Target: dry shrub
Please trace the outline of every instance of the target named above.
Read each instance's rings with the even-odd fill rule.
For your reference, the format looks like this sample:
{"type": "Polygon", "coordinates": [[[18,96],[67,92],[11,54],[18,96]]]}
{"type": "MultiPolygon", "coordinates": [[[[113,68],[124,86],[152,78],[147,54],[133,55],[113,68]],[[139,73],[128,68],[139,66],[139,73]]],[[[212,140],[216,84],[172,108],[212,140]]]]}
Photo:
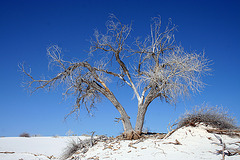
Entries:
{"type": "Polygon", "coordinates": [[[70,157],[79,150],[83,148],[82,140],[78,139],[78,141],[76,141],[72,140],[65,149],[64,153],[61,155],[60,159],[63,160],[64,160],[70,157]]]}
{"type": "Polygon", "coordinates": [[[215,128],[224,129],[238,129],[237,125],[236,127],[236,122],[234,117],[230,116],[227,111],[223,109],[223,107],[214,106],[216,107],[205,106],[199,107],[200,106],[195,106],[192,111],[188,111],[180,117],[177,127],[178,128],[180,128],[184,126],[194,126],[199,123],[203,123],[207,125],[209,125],[215,128]]]}
{"type": "Polygon", "coordinates": [[[90,148],[99,142],[99,141],[104,142],[108,140],[109,138],[105,136],[101,135],[103,136],[98,136],[97,138],[93,138],[94,131],[91,136],[91,138],[83,140],[80,139],[80,138],[76,141],[73,140],[69,142],[68,146],[64,149],[64,151],[60,158],[62,160],[64,160],[70,157],[76,153],[78,150],[79,152],[80,153],[85,154],[89,149],[90,148]]]}
{"type": "Polygon", "coordinates": [[[30,134],[25,132],[23,133],[22,133],[18,136],[21,137],[30,137],[30,134]]]}

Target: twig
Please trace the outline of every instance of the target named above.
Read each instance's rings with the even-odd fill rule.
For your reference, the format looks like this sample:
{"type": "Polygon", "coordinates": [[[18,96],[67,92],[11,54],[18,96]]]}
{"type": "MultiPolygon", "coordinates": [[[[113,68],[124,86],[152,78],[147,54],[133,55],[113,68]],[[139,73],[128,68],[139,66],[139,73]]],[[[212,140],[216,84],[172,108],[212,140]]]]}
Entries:
{"type": "Polygon", "coordinates": [[[0,153],[7,154],[14,154],[16,152],[11,152],[5,151],[7,152],[0,152],[0,153]]]}
{"type": "Polygon", "coordinates": [[[177,130],[178,129],[175,129],[171,131],[166,134],[163,139],[166,139],[167,138],[177,130]]]}
{"type": "Polygon", "coordinates": [[[167,142],[162,144],[170,144],[179,145],[183,145],[176,139],[175,138],[175,142],[167,142]]]}
{"type": "Polygon", "coordinates": [[[211,133],[222,134],[233,136],[239,136],[240,138],[240,130],[230,130],[216,129],[207,129],[207,132],[211,133]]]}
{"type": "Polygon", "coordinates": [[[225,160],[225,153],[224,152],[226,148],[226,144],[224,143],[223,142],[222,138],[221,137],[216,135],[215,133],[214,136],[219,140],[221,147],[222,145],[222,150],[217,152],[222,153],[222,160],[225,160]]]}
{"type": "Polygon", "coordinates": [[[94,146],[93,145],[93,136],[95,132],[96,131],[93,131],[91,136],[90,143],[90,147],[94,146]]]}

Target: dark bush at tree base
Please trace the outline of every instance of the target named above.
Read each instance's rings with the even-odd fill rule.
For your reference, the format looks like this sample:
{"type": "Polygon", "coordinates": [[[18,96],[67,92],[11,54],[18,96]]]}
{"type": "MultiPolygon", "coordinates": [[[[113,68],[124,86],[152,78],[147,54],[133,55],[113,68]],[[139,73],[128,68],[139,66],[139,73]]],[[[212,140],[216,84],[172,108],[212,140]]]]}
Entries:
{"type": "Polygon", "coordinates": [[[30,135],[29,134],[24,132],[25,133],[20,134],[19,137],[30,137],[30,135]]]}

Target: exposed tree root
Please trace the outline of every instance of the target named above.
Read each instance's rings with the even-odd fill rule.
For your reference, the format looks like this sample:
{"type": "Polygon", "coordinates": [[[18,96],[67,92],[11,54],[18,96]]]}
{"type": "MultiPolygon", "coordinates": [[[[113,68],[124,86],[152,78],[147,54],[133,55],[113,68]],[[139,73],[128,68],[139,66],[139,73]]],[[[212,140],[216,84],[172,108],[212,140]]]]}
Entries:
{"type": "Polygon", "coordinates": [[[236,136],[240,137],[240,130],[230,130],[216,129],[207,129],[207,132],[212,133],[218,134],[222,134],[232,136],[236,136]]]}
{"type": "Polygon", "coordinates": [[[144,139],[151,138],[162,139],[168,134],[164,133],[153,133],[149,132],[145,133],[138,133],[134,131],[131,132],[126,134],[127,133],[124,133],[116,137],[116,139],[123,140],[135,140],[144,139]]]}
{"type": "MultiPolygon", "coordinates": [[[[221,150],[217,150],[217,154],[222,154],[222,160],[225,160],[225,156],[229,156],[240,155],[240,149],[236,149],[228,147],[227,147],[226,143],[224,143],[221,137],[215,134],[213,135],[219,140],[219,144],[218,145],[222,146],[222,149],[221,150]]],[[[234,143],[237,145],[237,143],[240,143],[238,142],[234,143]]]]}
{"type": "Polygon", "coordinates": [[[166,134],[163,138],[164,139],[168,138],[170,135],[174,133],[177,129],[175,129],[171,131],[166,134]]]}
{"type": "Polygon", "coordinates": [[[132,131],[130,132],[124,133],[116,137],[117,139],[124,140],[136,140],[142,137],[137,133],[138,132],[132,131]]]}

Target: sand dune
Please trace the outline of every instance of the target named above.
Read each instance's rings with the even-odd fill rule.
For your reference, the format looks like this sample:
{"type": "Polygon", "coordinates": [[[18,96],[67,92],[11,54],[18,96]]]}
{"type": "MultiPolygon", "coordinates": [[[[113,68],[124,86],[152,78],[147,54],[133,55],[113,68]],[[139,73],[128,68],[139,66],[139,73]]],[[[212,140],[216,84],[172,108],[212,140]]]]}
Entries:
{"type": "MultiPolygon", "coordinates": [[[[200,125],[196,127],[183,127],[177,130],[166,139],[149,138],[141,141],[133,140],[132,141],[126,140],[113,140],[111,143],[99,142],[91,148],[85,154],[79,153],[72,156],[76,159],[88,159],[129,160],[145,160],[147,159],[152,160],[157,159],[170,160],[203,159],[220,160],[222,157],[222,145],[219,140],[220,138],[226,146],[225,154],[225,159],[238,160],[240,159],[239,153],[229,156],[229,151],[234,154],[234,151],[240,150],[240,137],[210,133],[205,130],[210,128],[203,125],[200,125]]],[[[73,137],[32,137],[28,138],[18,137],[4,137],[0,138],[0,160],[41,160],[58,159],[63,153],[65,148],[71,141],[75,141],[79,138],[83,140],[89,138],[84,136],[77,136],[73,137]]]]}

